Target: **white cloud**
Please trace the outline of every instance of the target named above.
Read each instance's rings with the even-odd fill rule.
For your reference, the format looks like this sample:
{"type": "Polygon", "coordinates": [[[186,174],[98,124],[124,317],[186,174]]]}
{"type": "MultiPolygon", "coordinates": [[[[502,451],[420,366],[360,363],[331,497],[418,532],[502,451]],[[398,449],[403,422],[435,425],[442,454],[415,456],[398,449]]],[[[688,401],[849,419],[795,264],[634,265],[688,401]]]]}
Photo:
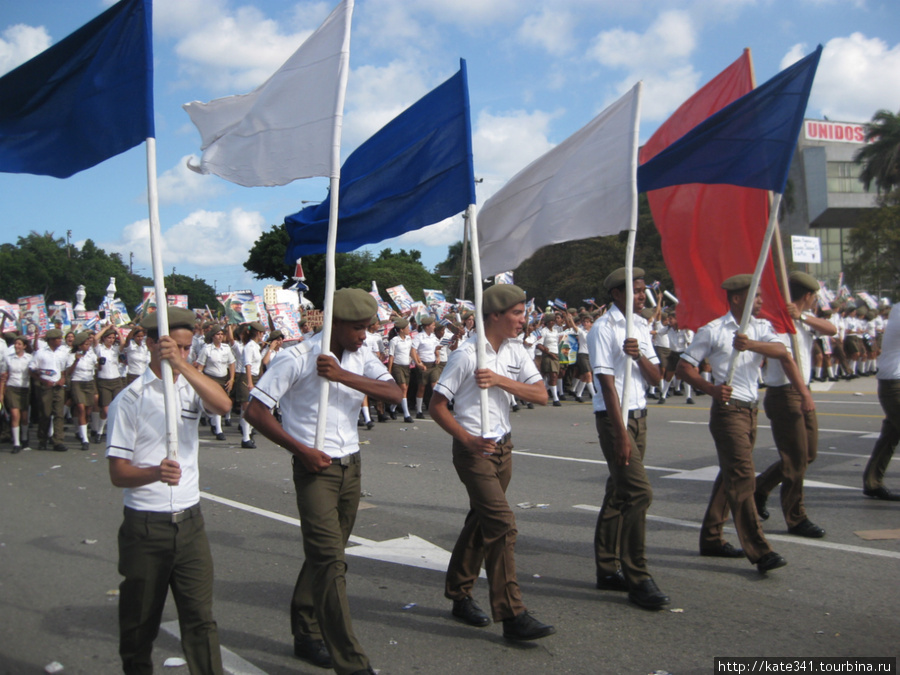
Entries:
{"type": "MultiPolygon", "coordinates": [[[[483,110],[478,116],[473,133],[473,152],[477,163],[475,167],[476,175],[485,178],[485,189],[499,181],[492,193],[510,178],[532,161],[549,150],[555,145],[548,140],[548,125],[557,115],[541,111],[528,112],[518,111],[496,115],[483,110]]],[[[484,201],[479,193],[479,201],[484,201]]]]}
{"type": "Polygon", "coordinates": [[[160,203],[167,204],[182,204],[204,200],[223,194],[225,190],[220,179],[207,175],[201,175],[187,167],[188,159],[195,165],[199,165],[199,158],[194,155],[185,155],[176,165],[158,177],[158,190],[160,203]]]}
{"type": "MultiPolygon", "coordinates": [[[[891,47],[879,38],[868,38],[860,33],[854,33],[847,37],[839,37],[829,40],[825,45],[811,93],[807,116],[823,115],[837,121],[864,122],[869,121],[878,109],[887,109],[893,111],[900,110],[900,43],[891,47]]],[[[805,45],[794,45],[782,60],[781,67],[785,68],[809,53],[810,49],[805,45]]]]}
{"type": "MultiPolygon", "coordinates": [[[[626,70],[626,76],[615,85],[616,97],[620,96],[633,87],[636,81],[643,80],[642,111],[642,121],[661,121],[687,98],[696,91],[701,76],[688,61],[697,44],[696,27],[689,13],[678,10],[662,12],[643,34],[618,28],[602,32],[596,36],[586,55],[607,67],[626,70]]],[[[613,103],[612,96],[604,105],[613,103]]]]}
{"type": "Polygon", "coordinates": [[[420,249],[424,247],[446,247],[463,239],[463,219],[461,215],[457,215],[430,226],[404,234],[399,237],[368,247],[374,250],[379,251],[385,248],[415,248],[420,249]]]}
{"type": "MultiPolygon", "coordinates": [[[[167,265],[186,264],[202,267],[219,267],[242,264],[246,260],[247,252],[261,235],[266,225],[265,218],[258,212],[249,212],[237,207],[229,212],[197,210],[162,234],[161,256],[167,265]]],[[[150,267],[149,220],[144,219],[124,227],[119,241],[101,244],[104,249],[118,252],[127,258],[128,252],[134,252],[136,260],[150,267]]]]}
{"type": "Polygon", "coordinates": [[[5,29],[0,38],[0,76],[24,63],[46,49],[51,45],[51,38],[43,26],[34,27],[22,24],[16,24],[5,29]]]}
{"type": "Polygon", "coordinates": [[[575,43],[573,34],[576,21],[571,13],[564,11],[555,11],[545,8],[541,13],[527,16],[520,26],[517,34],[519,39],[524,43],[537,45],[552,55],[557,56],[565,55],[574,49],[575,43]]]}

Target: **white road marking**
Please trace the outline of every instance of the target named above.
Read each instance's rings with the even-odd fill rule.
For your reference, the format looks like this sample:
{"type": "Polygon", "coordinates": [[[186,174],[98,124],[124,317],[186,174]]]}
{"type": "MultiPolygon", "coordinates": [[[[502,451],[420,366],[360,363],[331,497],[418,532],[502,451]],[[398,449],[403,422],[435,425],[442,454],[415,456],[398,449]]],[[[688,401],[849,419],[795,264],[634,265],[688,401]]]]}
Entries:
{"type": "MultiPolygon", "coordinates": [[[[687,480],[692,480],[709,482],[713,482],[716,478],[719,472],[719,465],[712,465],[693,470],[683,471],[679,471],[671,475],[663,476],[664,479],[687,480]]],[[[807,488],[811,488],[815,487],[820,488],[847,490],[857,490],[860,488],[805,479],[803,485],[807,488]]]]}
{"type": "MultiPolygon", "coordinates": [[[[900,552],[829,542],[807,539],[795,536],[772,534],[767,533],[766,538],[770,540],[851,553],[857,553],[887,558],[900,559],[900,552]]],[[[647,520],[694,529],[701,529],[701,524],[697,522],[658,516],[647,514],[647,520]]],[[[601,507],[584,504],[576,504],[573,508],[594,513],[598,513],[601,507]]],[[[735,533],[734,527],[724,527],[724,532],[735,533]]]]}
{"type": "MultiPolygon", "coordinates": [[[[267,675],[266,672],[260,669],[224,647],[220,645],[223,669],[231,675],[267,675]]],[[[172,621],[161,624],[161,628],[180,641],[180,629],[177,621],[172,621]]]]}
{"type": "MultiPolygon", "coordinates": [[[[819,427],[818,432],[835,433],[857,434],[866,439],[874,434],[875,439],[879,434],[870,431],[842,429],[823,428],[819,427]]],[[[708,422],[702,421],[669,420],[669,423],[674,424],[701,425],[708,426],[708,422]]],[[[770,425],[757,424],[757,429],[771,429],[770,425]]]]}
{"type": "MultiPolygon", "coordinates": [[[[518,454],[526,456],[566,461],[593,464],[606,465],[605,459],[598,459],[580,458],[546,454],[536,453],[526,449],[520,450],[513,450],[513,455],[518,454]]],[[[668,472],[678,472],[682,470],[678,469],[645,465],[645,469],[668,472]]]]}

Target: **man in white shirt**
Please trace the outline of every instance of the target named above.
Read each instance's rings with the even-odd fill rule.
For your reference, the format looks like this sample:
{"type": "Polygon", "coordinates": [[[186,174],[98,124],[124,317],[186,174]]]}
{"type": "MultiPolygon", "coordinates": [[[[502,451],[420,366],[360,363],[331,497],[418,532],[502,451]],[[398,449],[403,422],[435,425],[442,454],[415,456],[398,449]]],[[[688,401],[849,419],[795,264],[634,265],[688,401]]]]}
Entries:
{"type": "Polygon", "coordinates": [[[630,601],[646,609],[662,609],[670,600],[658,587],[648,572],[645,551],[645,531],[646,513],[652,500],[652,490],[644,467],[647,433],[647,404],[644,392],[647,385],[657,385],[660,380],[659,362],[653,347],[648,324],[639,314],[645,302],[644,270],[634,267],[632,280],[628,280],[625,268],[618,268],[603,281],[613,303],[609,311],[595,323],[586,339],[598,392],[593,398],[595,421],[601,447],[609,472],[605,494],[596,526],[594,539],[597,585],[602,590],[628,590],[630,601]],[[627,339],[625,310],[627,283],[633,283],[633,336],[627,339]],[[627,368],[631,368],[630,386],[623,403],[624,378],[627,368]]]}
{"type": "Polygon", "coordinates": [[[873,448],[871,456],[864,471],[863,484],[863,493],[869,497],[889,501],[900,501],[900,493],[889,490],[884,486],[884,476],[900,439],[900,308],[900,303],[892,308],[884,330],[882,342],[882,356],[877,375],[878,383],[878,397],[885,414],[880,435],[873,448]]]}
{"type": "Polygon", "coordinates": [[[433,386],[438,380],[440,372],[436,367],[439,352],[442,351],[440,340],[435,334],[434,318],[430,316],[424,316],[419,323],[421,329],[413,341],[413,347],[416,351],[422,368],[418,374],[418,383],[416,395],[416,419],[424,419],[423,406],[425,392],[427,384],[433,386]]]}
{"type": "Polygon", "coordinates": [[[493,285],[484,292],[482,303],[487,354],[485,368],[477,369],[477,342],[474,335],[453,352],[434,390],[429,409],[434,421],[453,437],[452,450],[454,467],[469,496],[470,509],[451,556],[445,583],[445,597],[453,601],[453,616],[475,627],[486,627],[492,620],[474,602],[471,592],[483,564],[488,578],[492,616],[495,621],[503,621],[503,634],[506,639],[517,641],[539,639],[554,633],[556,628],[536,620],[525,608],[517,581],[514,552],[517,533],[514,515],[507,502],[505,493],[512,474],[510,402],[515,397],[543,405],[547,401],[540,374],[517,337],[525,324],[525,292],[516,285],[493,285]],[[480,401],[482,388],[488,393],[488,433],[483,437],[480,401]],[[447,407],[451,400],[455,403],[453,414],[447,407]]]}
{"type": "Polygon", "coordinates": [[[188,363],[194,315],[187,309],[168,307],[169,336],[158,336],[158,313],[148,314],[142,322],[152,359],[146,372],[116,397],[110,407],[107,455],[111,480],[114,486],[124,488],[124,518],[118,534],[119,572],[124,578],[120,585],[119,606],[120,652],[124,673],[150,673],[153,669],[151,653],[170,586],[177,606],[183,652],[191,673],[220,675],[223,671],[216,623],[212,615],[213,565],[199,502],[198,429],[201,410],[220,414],[229,408],[230,400],[221,387],[188,363]],[[167,458],[165,408],[160,362],[166,358],[174,369],[177,418],[177,459],[167,458]]]}
{"type": "Polygon", "coordinates": [[[291,620],[295,655],[320,667],[334,668],[338,673],[360,675],[375,673],[353,631],[345,590],[346,564],[344,554],[355,520],[361,493],[361,463],[356,420],[364,395],[397,403],[401,392],[382,363],[365,346],[366,330],[378,307],[374,297],[360,289],[341,289],[333,295],[333,329],[330,346],[323,354],[321,333],[287,350],[260,379],[250,396],[246,417],[263,436],[292,453],[293,476],[302,531],[305,559],[297,579],[291,603],[291,620]],[[329,381],[329,407],[327,412],[324,448],[315,448],[316,425],[319,414],[319,394],[322,378],[329,381]],[[279,423],[270,412],[276,403],[281,405],[283,423],[279,423]]]}
{"type": "Polygon", "coordinates": [[[700,328],[692,343],[679,362],[676,376],[712,397],[709,428],[715,442],[720,467],[701,529],[700,555],[723,557],[746,557],[763,573],[785,566],[788,562],[772,549],[764,535],[753,500],[756,474],[752,456],[756,436],[758,403],[758,380],[763,359],[780,359],[791,382],[801,390],[804,386],[787,351],[768,322],[757,318],[763,304],[759,291],[755,298],[747,298],[752,275],[740,274],[723,281],[729,313],[700,328]],[[735,548],[723,539],[723,528],[730,510],[743,550],[735,548]],[[737,333],[747,301],[753,303],[752,317],[745,334],[737,333]],[[698,366],[705,357],[710,363],[716,385],[706,381],[699,375],[698,366]],[[727,384],[729,363],[734,350],[739,352],[731,385],[727,384]]]}
{"type": "MultiPolygon", "coordinates": [[[[781,458],[758,475],[754,497],[759,517],[765,521],[769,515],[766,505],[768,494],[781,483],[781,506],[789,533],[810,538],[824,538],[825,530],[811,522],[807,516],[803,498],[803,482],[808,465],[817,457],[818,428],[814,402],[808,389],[812,371],[811,367],[813,343],[817,335],[832,335],[837,332],[829,321],[814,316],[810,311],[817,303],[818,281],[809,274],[797,271],[790,274],[789,287],[792,301],[787,308],[795,323],[800,376],[804,385],[801,390],[794,386],[785,373],[780,361],[771,359],[764,370],[764,381],[767,386],[764,407],[781,458]]],[[[787,347],[790,342],[789,334],[779,334],[779,338],[787,347]]]]}
{"type": "Polygon", "coordinates": [[[39,449],[46,451],[52,430],[53,451],[61,452],[68,450],[64,442],[65,371],[70,349],[63,344],[63,333],[57,329],[51,329],[45,334],[46,347],[38,350],[33,356],[30,367],[34,384],[38,391],[38,427],[39,449]]]}

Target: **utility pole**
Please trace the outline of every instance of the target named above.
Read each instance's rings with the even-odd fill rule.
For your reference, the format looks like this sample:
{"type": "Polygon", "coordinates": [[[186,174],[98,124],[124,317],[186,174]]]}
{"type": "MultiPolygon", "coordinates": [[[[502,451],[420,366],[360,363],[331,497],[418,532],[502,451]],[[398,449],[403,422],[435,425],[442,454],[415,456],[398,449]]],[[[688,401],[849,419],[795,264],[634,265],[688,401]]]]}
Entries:
{"type": "Polygon", "coordinates": [[[70,229],[68,230],[67,231],[66,239],[67,253],[67,258],[69,259],[71,258],[70,249],[70,239],[72,234],[72,230],[70,229]]]}
{"type": "Polygon", "coordinates": [[[133,274],[133,262],[134,254],[133,252],[129,252],[129,270],[130,274],[133,274]]]}

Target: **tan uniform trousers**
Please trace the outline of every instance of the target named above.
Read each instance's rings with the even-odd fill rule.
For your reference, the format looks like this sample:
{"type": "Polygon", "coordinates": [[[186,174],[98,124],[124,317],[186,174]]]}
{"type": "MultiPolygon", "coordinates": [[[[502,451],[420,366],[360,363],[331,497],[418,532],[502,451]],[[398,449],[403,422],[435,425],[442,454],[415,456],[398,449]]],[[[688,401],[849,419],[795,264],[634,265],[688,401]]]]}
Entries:
{"type": "Polygon", "coordinates": [[[39,414],[38,427],[38,433],[39,441],[46,442],[49,438],[55,444],[62,444],[64,440],[65,406],[65,389],[63,385],[46,386],[42,382],[38,387],[39,414]]]}
{"type": "Polygon", "coordinates": [[[817,458],[818,425],[815,411],[803,413],[801,394],[791,385],[767,388],[764,403],[765,412],[771,423],[771,427],[780,458],[756,478],[756,492],[767,496],[780,482],[781,486],[781,504],[786,524],[790,527],[795,527],[807,519],[804,503],[803,483],[807,467],[817,458]]]}
{"type": "Polygon", "coordinates": [[[632,448],[628,465],[618,466],[614,450],[614,428],[606,412],[594,414],[601,448],[607,463],[609,474],[604,498],[596,525],[594,543],[597,578],[615,574],[619,565],[629,585],[633,586],[650,577],[645,552],[645,536],[646,514],[652,500],[652,490],[643,464],[646,448],[646,417],[639,419],[629,419],[627,428],[632,448]]]}
{"type": "Polygon", "coordinates": [[[508,435],[497,444],[495,454],[487,457],[475,454],[458,441],[453,441],[452,449],[454,466],[469,495],[470,508],[465,523],[452,552],[445,583],[445,598],[459,600],[471,595],[474,584],[479,575],[483,562],[487,574],[492,616],[495,621],[512,618],[525,610],[516,576],[514,552],[517,535],[515,518],[505,496],[512,474],[512,443],[508,435]]]}
{"type": "Polygon", "coordinates": [[[756,437],[757,408],[738,407],[740,402],[733,401],[727,406],[714,400],[711,407],[709,427],[716,446],[720,470],[713,487],[709,504],[701,528],[700,549],[713,548],[723,544],[723,526],[731,512],[741,545],[750,562],[754,564],[764,555],[772,550],[765,538],[757,513],[753,497],[756,483],[756,475],[752,455],[756,437]]]}
{"type": "Polygon", "coordinates": [[[885,414],[880,435],[874,446],[871,456],[864,472],[864,489],[872,490],[882,487],[885,473],[900,439],[900,380],[878,380],[878,397],[885,414]]]}

